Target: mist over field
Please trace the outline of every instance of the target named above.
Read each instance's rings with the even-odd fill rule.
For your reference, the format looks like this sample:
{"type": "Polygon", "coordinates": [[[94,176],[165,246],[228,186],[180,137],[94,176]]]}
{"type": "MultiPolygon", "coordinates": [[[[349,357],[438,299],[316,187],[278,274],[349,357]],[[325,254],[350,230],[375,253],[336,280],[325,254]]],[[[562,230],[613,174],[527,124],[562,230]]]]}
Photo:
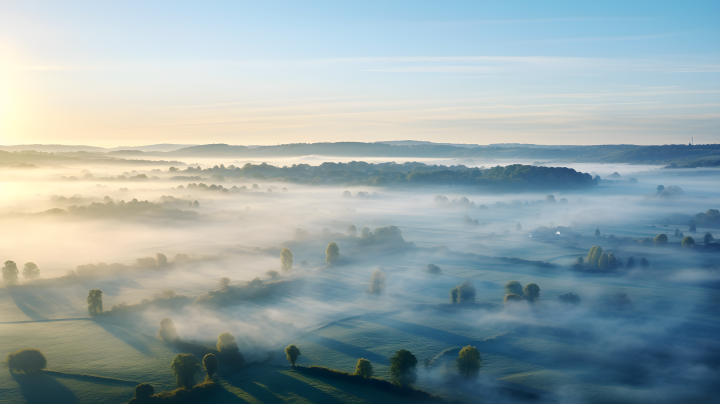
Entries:
{"type": "Polygon", "coordinates": [[[0,204],[4,286],[0,290],[2,357],[23,348],[38,348],[48,360],[44,381],[22,373],[5,373],[0,402],[41,402],[54,394],[60,402],[127,402],[136,383],[150,383],[157,392],[176,388],[169,364],[175,354],[189,352],[199,358],[214,351],[220,358],[220,386],[222,402],[283,402],[250,389],[248,376],[276,393],[283,383],[273,377],[315,378],[305,386],[284,386],[294,394],[323,402],[385,401],[389,398],[309,373],[314,365],[352,374],[359,358],[369,359],[377,379],[393,381],[390,356],[404,348],[417,358],[415,387],[434,395],[423,398],[399,395],[392,400],[483,402],[653,402],[709,401],[718,394],[720,347],[717,341],[720,275],[718,268],[719,191],[716,168],[667,169],[662,166],[569,162],[559,165],[525,161],[501,162],[525,176],[486,183],[500,162],[450,159],[352,159],[315,156],[251,161],[223,158],[151,166],[141,161],[103,166],[85,159],[62,165],[38,163],[33,169],[11,164],[2,168],[2,200],[0,204]],[[543,167],[568,167],[593,180],[576,184],[534,180],[543,167]],[[455,362],[461,347],[476,347],[481,361],[478,373],[463,376],[455,362]],[[344,175],[363,175],[358,160],[374,164],[395,163],[363,180],[335,180],[334,163],[345,163],[344,175]],[[305,163],[309,181],[256,174],[305,163]],[[213,349],[223,331],[235,337],[240,360],[213,349]],[[320,395],[317,383],[345,391],[343,399],[320,395]],[[291,369],[283,350],[291,343],[302,352],[291,369]],[[102,309],[90,308],[89,290],[102,290],[102,309]],[[520,282],[519,296],[505,287],[510,280],[520,282]],[[605,254],[592,262],[592,246],[600,246],[605,254]],[[160,322],[169,317],[174,331],[161,331],[160,322]],[[540,287],[535,297],[521,287],[532,283],[540,287]],[[331,259],[328,243],[337,243],[340,255],[331,259]],[[290,261],[280,259],[282,248],[290,249],[290,261]],[[26,262],[34,263],[40,274],[26,271],[26,262]],[[423,172],[423,182],[414,182],[414,172],[423,172]],[[100,394],[98,383],[113,386],[100,394]],[[445,182],[431,180],[442,174],[445,182]]]}

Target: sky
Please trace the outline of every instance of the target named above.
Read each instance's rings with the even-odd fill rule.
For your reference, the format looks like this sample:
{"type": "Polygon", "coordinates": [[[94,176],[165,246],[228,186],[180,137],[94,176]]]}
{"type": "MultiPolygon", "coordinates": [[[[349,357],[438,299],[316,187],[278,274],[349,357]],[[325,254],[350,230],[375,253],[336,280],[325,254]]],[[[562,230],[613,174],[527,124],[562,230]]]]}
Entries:
{"type": "Polygon", "coordinates": [[[38,1],[0,1],[0,144],[80,144],[110,147],[162,143],[198,144],[223,143],[247,145],[310,142],[406,140],[483,144],[498,143],[571,144],[658,144],[681,143],[720,143],[720,1],[434,1],[38,1]]]}

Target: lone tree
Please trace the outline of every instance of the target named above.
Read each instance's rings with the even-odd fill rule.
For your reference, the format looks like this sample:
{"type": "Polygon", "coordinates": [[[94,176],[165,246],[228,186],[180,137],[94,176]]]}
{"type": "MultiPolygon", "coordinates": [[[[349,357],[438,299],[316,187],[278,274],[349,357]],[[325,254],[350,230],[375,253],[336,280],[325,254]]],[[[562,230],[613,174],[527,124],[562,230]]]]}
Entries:
{"type": "Polygon", "coordinates": [[[24,264],[23,272],[23,276],[27,279],[34,279],[38,277],[39,277],[40,271],[35,263],[31,262],[28,262],[24,264]]]}
{"type": "Polygon", "coordinates": [[[355,374],[356,375],[367,379],[373,377],[373,370],[371,362],[366,359],[362,358],[358,360],[356,367],[355,374]]]}
{"type": "Polygon", "coordinates": [[[176,328],[172,319],[167,317],[162,319],[160,323],[160,328],[158,334],[163,341],[167,343],[171,343],[176,341],[178,339],[177,332],[176,328]]]}
{"type": "Polygon", "coordinates": [[[325,262],[331,265],[333,265],[339,258],[340,257],[338,245],[334,242],[330,242],[327,247],[326,250],[326,258],[325,262]]]}
{"type": "Polygon", "coordinates": [[[682,247],[689,248],[693,247],[695,244],[695,242],[693,238],[689,236],[687,236],[682,240],[682,244],[681,242],[682,247]]]}
{"type": "Polygon", "coordinates": [[[626,267],[627,269],[631,269],[635,268],[636,265],[634,257],[630,256],[627,261],[626,267]]]}
{"type": "Polygon", "coordinates": [[[681,236],[680,235],[680,231],[679,228],[676,228],[674,232],[674,236],[677,237],[681,236]]]}
{"type": "Polygon", "coordinates": [[[346,231],[346,234],[350,237],[356,237],[357,235],[357,230],[356,226],[351,224],[346,231]]]}
{"type": "Polygon", "coordinates": [[[301,355],[301,353],[298,347],[297,347],[293,344],[292,344],[285,348],[285,350],[286,356],[288,361],[290,362],[292,367],[294,367],[297,359],[297,357],[301,355]]]}
{"type": "Polygon", "coordinates": [[[13,261],[9,260],[4,263],[2,270],[2,274],[3,282],[8,285],[12,285],[18,283],[18,271],[16,263],[13,261]]]}
{"type": "Polygon", "coordinates": [[[529,283],[531,284],[526,285],[523,290],[525,299],[526,299],[531,302],[535,302],[539,300],[540,294],[540,290],[539,286],[534,283],[529,283]]]}
{"type": "Polygon", "coordinates": [[[654,244],[657,245],[666,245],[668,241],[668,238],[666,234],[658,234],[654,239],[654,244]]]}
{"type": "Polygon", "coordinates": [[[525,300],[523,296],[518,294],[512,293],[508,293],[510,294],[506,294],[505,299],[504,297],[503,303],[507,305],[508,303],[519,302],[524,301],[525,300]]]}
{"type": "Polygon", "coordinates": [[[462,284],[457,286],[451,290],[450,294],[452,303],[474,303],[476,296],[476,291],[473,285],[469,280],[465,280],[462,284]]]}
{"type": "Polygon", "coordinates": [[[209,353],[204,356],[202,363],[207,375],[207,379],[211,379],[214,373],[218,366],[218,359],[213,353],[209,353]]]}
{"type": "Polygon", "coordinates": [[[417,363],[417,359],[411,352],[404,349],[395,352],[395,354],[390,359],[391,364],[390,369],[390,373],[392,381],[394,384],[406,387],[411,385],[416,382],[417,376],[416,369],[417,363]]]}
{"type": "Polygon", "coordinates": [[[522,227],[520,223],[518,223],[516,227],[516,231],[522,231],[522,227]]]}
{"type": "Polygon", "coordinates": [[[218,285],[220,289],[224,289],[228,287],[231,282],[231,279],[227,277],[222,277],[219,282],[218,285]]]}
{"type": "Polygon", "coordinates": [[[600,232],[599,228],[600,227],[596,228],[595,235],[596,237],[600,237],[601,236],[601,232],[600,232]]]}
{"type": "Polygon", "coordinates": [[[158,266],[163,266],[167,265],[168,261],[168,260],[165,254],[161,253],[156,253],[156,262],[158,266]]]}
{"type": "Polygon", "coordinates": [[[220,355],[237,363],[240,364],[244,363],[244,358],[240,352],[238,345],[234,336],[228,332],[223,332],[218,335],[218,341],[216,346],[218,350],[220,355]]]}
{"type": "Polygon", "coordinates": [[[47,366],[47,360],[40,350],[33,348],[25,348],[8,354],[6,361],[11,372],[14,371],[29,374],[39,372],[47,366]]]}
{"type": "Polygon", "coordinates": [[[367,293],[376,294],[380,294],[385,288],[386,275],[383,270],[378,269],[372,273],[369,287],[366,291],[367,293]]]}
{"type": "Polygon", "coordinates": [[[286,271],[290,271],[292,270],[293,262],[293,256],[291,250],[287,248],[283,248],[281,251],[280,256],[281,266],[282,270],[286,271]]]}
{"type": "Polygon", "coordinates": [[[95,317],[103,313],[102,291],[98,289],[91,289],[88,294],[87,299],[88,308],[88,312],[91,317],[95,317]]]}
{"type": "Polygon", "coordinates": [[[696,228],[696,224],[694,220],[689,223],[689,232],[694,233],[695,233],[697,229],[696,228]]]}
{"type": "Polygon", "coordinates": [[[505,288],[506,294],[513,294],[522,295],[523,293],[523,287],[521,283],[518,281],[514,280],[507,283],[506,282],[505,288]]]}
{"type": "Polygon", "coordinates": [[[470,346],[466,346],[459,352],[459,356],[456,360],[456,364],[458,369],[461,374],[467,377],[478,373],[481,366],[481,359],[480,354],[476,347],[470,346]]]}
{"type": "Polygon", "coordinates": [[[649,261],[644,257],[643,257],[640,262],[640,264],[641,268],[645,269],[649,267],[649,261]]]}
{"type": "Polygon", "coordinates": [[[194,380],[195,374],[201,371],[202,369],[198,360],[193,354],[186,353],[183,353],[176,355],[171,364],[171,369],[176,378],[177,386],[180,387],[191,388],[195,384],[194,380]]]}
{"type": "Polygon", "coordinates": [[[428,264],[426,267],[427,272],[433,274],[440,274],[441,272],[441,268],[438,266],[434,264],[428,264]]]}
{"type": "Polygon", "coordinates": [[[135,391],[134,399],[138,401],[142,402],[142,400],[146,400],[150,399],[150,397],[154,395],[154,390],[153,386],[147,383],[143,383],[136,386],[135,391]]]}

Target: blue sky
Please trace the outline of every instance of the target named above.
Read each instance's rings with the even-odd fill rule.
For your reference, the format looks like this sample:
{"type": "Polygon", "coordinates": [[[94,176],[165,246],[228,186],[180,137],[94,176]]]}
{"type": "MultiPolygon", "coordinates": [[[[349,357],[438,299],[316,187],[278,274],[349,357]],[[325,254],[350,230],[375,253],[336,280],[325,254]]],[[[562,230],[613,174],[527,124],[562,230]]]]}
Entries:
{"type": "Polygon", "coordinates": [[[551,144],[686,143],[692,135],[700,144],[720,141],[720,1],[651,2],[449,1],[224,2],[144,1],[0,1],[0,144],[43,143],[88,144],[110,146],[169,142],[252,144],[353,140],[368,141],[405,139],[482,144],[508,142],[551,144]]]}

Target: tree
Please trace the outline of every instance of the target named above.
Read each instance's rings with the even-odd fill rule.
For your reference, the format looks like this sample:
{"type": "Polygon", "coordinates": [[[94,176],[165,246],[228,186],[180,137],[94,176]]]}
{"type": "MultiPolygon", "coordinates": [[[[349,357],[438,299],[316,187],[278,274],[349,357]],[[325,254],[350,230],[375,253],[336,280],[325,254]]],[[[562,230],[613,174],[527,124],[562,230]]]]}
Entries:
{"type": "Polygon", "coordinates": [[[540,294],[540,290],[539,286],[534,283],[530,283],[524,287],[523,292],[525,299],[526,299],[531,302],[535,302],[539,300],[540,294]]]}
{"type": "Polygon", "coordinates": [[[297,357],[301,355],[301,353],[298,347],[297,347],[293,344],[292,344],[285,348],[285,350],[286,356],[288,361],[290,362],[292,367],[294,367],[297,359],[297,357]]]}
{"type": "Polygon", "coordinates": [[[371,362],[366,359],[362,358],[358,360],[356,367],[355,374],[356,375],[367,379],[373,377],[373,370],[371,362]]]}
{"type": "Polygon", "coordinates": [[[9,260],[4,263],[2,270],[2,274],[3,282],[9,285],[16,284],[18,281],[18,271],[16,263],[13,261],[9,260]]]}
{"type": "Polygon", "coordinates": [[[227,277],[222,277],[219,282],[218,286],[222,289],[227,288],[231,282],[231,279],[227,277]]]}
{"type": "Polygon", "coordinates": [[[156,253],[156,261],[158,266],[163,266],[167,265],[168,261],[168,260],[165,254],[161,253],[156,253]]]}
{"type": "Polygon", "coordinates": [[[39,372],[47,366],[47,360],[40,350],[33,348],[25,348],[8,354],[6,362],[10,371],[21,372],[28,374],[39,372]]]}
{"type": "Polygon", "coordinates": [[[153,386],[147,383],[143,383],[136,386],[135,391],[134,399],[138,401],[142,402],[142,400],[146,400],[150,399],[150,397],[154,395],[154,390],[153,386]]]}
{"type": "Polygon", "coordinates": [[[217,348],[220,353],[238,352],[239,350],[237,343],[234,336],[228,332],[223,332],[218,335],[218,341],[216,345],[217,348]]]}
{"type": "Polygon", "coordinates": [[[459,352],[459,356],[456,360],[456,364],[458,369],[462,375],[467,376],[474,375],[478,373],[481,366],[481,359],[480,354],[476,347],[470,346],[466,346],[459,352]]]}
{"type": "Polygon", "coordinates": [[[666,245],[668,241],[668,238],[666,234],[658,234],[654,239],[654,244],[657,245],[666,245]]]}
{"type": "Polygon", "coordinates": [[[523,293],[523,287],[521,283],[515,280],[506,283],[505,288],[506,294],[513,294],[522,295],[523,293]]]}
{"type": "Polygon", "coordinates": [[[415,383],[417,376],[416,369],[417,363],[417,359],[411,352],[404,349],[395,352],[395,354],[390,359],[391,366],[390,367],[390,373],[392,381],[394,384],[406,387],[415,383]]]}
{"type": "Polygon", "coordinates": [[[640,262],[640,264],[641,268],[645,269],[649,267],[649,261],[644,257],[643,257],[640,262]]]}
{"type": "Polygon", "coordinates": [[[276,279],[279,276],[279,272],[275,270],[269,270],[265,273],[272,279],[276,279]]]}
{"type": "Polygon", "coordinates": [[[441,272],[441,268],[438,266],[434,264],[428,264],[426,267],[427,272],[433,274],[440,274],[441,272]]]}
{"type": "Polygon", "coordinates": [[[694,233],[696,232],[696,224],[694,220],[689,223],[689,232],[694,233]]]}
{"type": "Polygon", "coordinates": [[[611,270],[615,270],[618,266],[618,262],[616,257],[614,253],[610,252],[607,257],[607,269],[611,270]]]}
{"type": "Polygon", "coordinates": [[[589,251],[587,258],[587,261],[588,265],[593,266],[597,266],[599,262],[600,256],[602,255],[603,251],[602,247],[598,246],[593,246],[589,251]]]}
{"type": "Polygon", "coordinates": [[[90,317],[95,317],[102,314],[103,312],[102,291],[98,289],[93,289],[89,291],[87,298],[88,310],[90,317]]]}
{"type": "Polygon", "coordinates": [[[598,261],[598,267],[603,270],[609,269],[608,268],[608,259],[607,254],[603,252],[600,257],[598,261]]]}
{"type": "Polygon", "coordinates": [[[601,232],[600,232],[599,228],[600,227],[596,228],[595,235],[596,237],[600,237],[601,236],[601,232]]]}
{"type": "Polygon", "coordinates": [[[633,258],[632,256],[628,258],[626,266],[627,269],[633,269],[636,265],[634,257],[633,258]]]}
{"type": "Polygon", "coordinates": [[[292,270],[293,262],[293,256],[291,251],[287,248],[283,248],[280,253],[281,267],[284,271],[290,271],[292,270]]]}
{"type": "Polygon", "coordinates": [[[676,228],[674,234],[675,237],[679,237],[680,236],[680,232],[679,228],[676,228]]]}
{"type": "Polygon", "coordinates": [[[339,249],[338,245],[334,242],[330,242],[327,247],[326,250],[326,263],[333,265],[338,260],[340,256],[339,253],[339,249]]]}
{"type": "Polygon", "coordinates": [[[516,231],[522,231],[522,227],[520,223],[518,223],[516,227],[516,231]]]}
{"type": "Polygon", "coordinates": [[[578,304],[582,301],[578,295],[571,293],[573,292],[568,292],[568,293],[560,295],[559,296],[559,300],[564,303],[574,304],[578,304]]]}
{"type": "Polygon", "coordinates": [[[461,284],[457,286],[450,292],[451,296],[452,303],[475,303],[476,291],[472,283],[468,279],[461,284]]]}
{"type": "Polygon", "coordinates": [[[582,256],[577,258],[576,263],[575,265],[582,266],[584,263],[584,259],[582,256]]]}
{"type": "Polygon", "coordinates": [[[172,343],[178,339],[177,332],[176,328],[172,319],[167,317],[162,319],[160,323],[160,328],[158,334],[163,341],[167,343],[172,343]]]}
{"type": "Polygon", "coordinates": [[[357,233],[357,231],[356,226],[351,224],[346,231],[346,234],[350,237],[356,237],[357,233]]]}
{"type": "Polygon", "coordinates": [[[519,294],[513,293],[507,293],[503,301],[503,303],[507,305],[507,303],[524,301],[525,300],[523,296],[519,294]]]}
{"type": "Polygon", "coordinates": [[[203,359],[202,364],[206,372],[208,378],[211,379],[214,373],[218,366],[218,360],[216,356],[211,353],[207,353],[203,359]]]}
{"type": "Polygon", "coordinates": [[[554,196],[555,195],[547,195],[546,198],[546,202],[549,203],[555,203],[557,202],[554,196]]]}
{"type": "Polygon", "coordinates": [[[31,262],[28,262],[24,264],[23,272],[23,276],[27,279],[33,279],[39,277],[39,275],[40,271],[35,263],[31,262]]]}
{"type": "Polygon", "coordinates": [[[177,385],[179,387],[191,388],[195,384],[194,381],[195,374],[202,370],[198,359],[193,354],[185,353],[176,355],[171,364],[171,370],[175,376],[177,385]]]}
{"type": "Polygon", "coordinates": [[[695,244],[695,242],[693,238],[689,236],[688,236],[684,238],[681,243],[682,247],[689,248],[693,247],[695,244]]]}
{"type": "Polygon", "coordinates": [[[450,293],[451,299],[451,303],[454,304],[458,303],[458,297],[459,291],[457,287],[451,289],[450,293]]]}
{"type": "Polygon", "coordinates": [[[714,239],[711,233],[707,232],[706,232],[703,238],[703,241],[705,245],[710,244],[714,239]]]}
{"type": "Polygon", "coordinates": [[[380,294],[385,288],[386,275],[383,270],[378,269],[373,272],[371,276],[370,285],[366,292],[374,294],[380,294]]]}

